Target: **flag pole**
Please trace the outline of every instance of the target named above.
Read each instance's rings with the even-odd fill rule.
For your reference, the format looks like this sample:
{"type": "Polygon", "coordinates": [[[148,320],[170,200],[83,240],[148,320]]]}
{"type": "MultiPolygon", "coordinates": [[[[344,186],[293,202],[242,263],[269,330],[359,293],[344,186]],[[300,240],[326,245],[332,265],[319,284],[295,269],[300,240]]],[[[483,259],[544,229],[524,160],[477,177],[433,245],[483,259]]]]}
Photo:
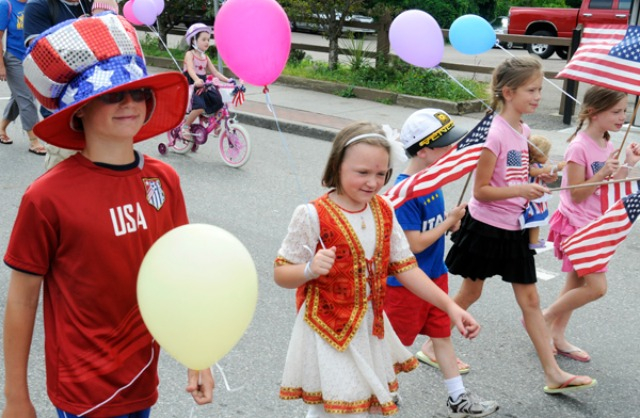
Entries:
{"type": "Polygon", "coordinates": [[[608,184],[612,184],[626,182],[636,181],[640,181],[640,177],[635,177],[633,178],[629,178],[612,180],[593,183],[585,183],[581,184],[562,187],[549,189],[550,192],[560,191],[586,187],[600,186],[608,184]]]}
{"type": "Polygon", "coordinates": [[[631,118],[624,136],[619,150],[618,153],[618,157],[619,157],[623,150],[624,145],[631,128],[632,125],[635,120],[638,110],[639,104],[640,106],[640,101],[637,101],[633,112],[632,118],[631,118]]]}
{"type": "Polygon", "coordinates": [[[466,192],[466,190],[470,182],[471,177],[473,172],[473,170],[472,170],[468,173],[466,181],[459,199],[457,205],[458,206],[461,204],[463,199],[466,192]]]}

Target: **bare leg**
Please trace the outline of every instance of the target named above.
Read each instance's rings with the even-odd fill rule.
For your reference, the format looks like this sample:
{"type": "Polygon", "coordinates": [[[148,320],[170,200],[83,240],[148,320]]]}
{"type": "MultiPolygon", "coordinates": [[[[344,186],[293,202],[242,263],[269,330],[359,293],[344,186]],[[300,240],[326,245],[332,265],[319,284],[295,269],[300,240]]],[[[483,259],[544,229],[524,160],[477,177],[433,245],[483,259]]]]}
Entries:
{"type": "MultiPolygon", "coordinates": [[[[461,307],[466,310],[481,297],[484,281],[485,280],[472,280],[465,277],[457,294],[452,299],[461,307]]],[[[431,339],[428,339],[422,346],[421,350],[424,354],[437,361],[440,362],[431,339]]],[[[459,359],[457,359],[458,369],[468,369],[469,365],[463,362],[459,359]]]]}
{"type": "Polygon", "coordinates": [[[529,243],[532,244],[538,244],[539,240],[540,229],[539,227],[529,228],[529,243]]]}
{"type": "Polygon", "coordinates": [[[8,142],[10,139],[6,134],[6,130],[11,122],[10,120],[2,118],[0,122],[0,136],[4,137],[8,142]]]}
{"type": "Polygon", "coordinates": [[[204,109],[193,109],[188,115],[186,119],[183,124],[188,126],[194,123],[194,122],[204,111],[204,109]]]}
{"type": "Polygon", "coordinates": [[[603,273],[595,273],[579,278],[575,270],[567,275],[567,279],[565,285],[556,301],[545,310],[544,316],[555,345],[560,351],[570,351],[576,349],[566,339],[565,331],[571,315],[574,310],[600,298],[606,294],[607,286],[606,275],[603,273]]]}
{"type": "MultiPolygon", "coordinates": [[[[574,376],[560,369],[553,354],[552,348],[549,342],[550,338],[547,329],[542,313],[539,306],[539,298],[536,286],[535,284],[512,284],[517,302],[522,311],[526,329],[536,351],[544,371],[546,384],[551,388],[558,387],[574,376]]],[[[578,385],[589,384],[592,379],[586,376],[579,376],[571,384],[578,385]]]]}
{"type": "Polygon", "coordinates": [[[429,339],[432,343],[438,363],[443,374],[444,379],[448,379],[456,377],[460,375],[453,345],[450,337],[445,338],[437,338],[429,339]]]}

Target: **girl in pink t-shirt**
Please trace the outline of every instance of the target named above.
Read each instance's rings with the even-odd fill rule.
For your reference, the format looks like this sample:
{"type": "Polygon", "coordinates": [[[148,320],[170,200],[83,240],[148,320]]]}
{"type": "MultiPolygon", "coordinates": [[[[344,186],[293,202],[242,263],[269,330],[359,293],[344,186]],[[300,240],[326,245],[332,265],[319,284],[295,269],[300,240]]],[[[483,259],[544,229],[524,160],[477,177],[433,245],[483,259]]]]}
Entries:
{"type": "Polygon", "coordinates": [[[576,376],[561,370],[555,359],[542,313],[539,306],[533,250],[529,249],[529,230],[520,228],[519,218],[529,201],[542,197],[548,190],[544,185],[528,182],[529,162],[527,139],[530,133],[528,126],[521,121],[522,114],[534,113],[540,101],[543,76],[541,62],[531,56],[509,58],[495,69],[492,77],[491,90],[493,96],[492,107],[498,113],[494,118],[477,165],[473,193],[459,231],[452,235],[453,245],[445,260],[450,272],[465,277],[454,301],[467,310],[481,295],[485,279],[498,274],[511,285],[523,315],[524,324],[537,352],[545,374],[544,391],[548,393],[562,393],[596,386],[596,380],[586,376],[576,376]]]}
{"type": "MultiPolygon", "coordinates": [[[[627,94],[595,86],[585,92],[576,132],[569,138],[570,143],[565,154],[566,163],[561,187],[600,182],[611,178],[618,179],[625,178],[631,169],[640,159],[640,146],[634,142],[626,148],[624,165],[619,165],[618,154],[610,140],[609,131],[618,132],[624,124],[627,105],[627,94]],[[589,122],[587,127],[583,132],[581,129],[585,121],[589,122]]],[[[550,220],[549,240],[554,242],[555,256],[562,260],[562,271],[567,273],[566,282],[557,300],[545,311],[544,316],[558,354],[582,362],[591,361],[587,352],[573,345],[566,340],[565,331],[573,310],[599,298],[607,292],[606,268],[598,272],[579,277],[568,258],[564,255],[560,247],[561,242],[577,230],[602,215],[599,186],[590,186],[561,191],[559,207],[550,220]]]]}

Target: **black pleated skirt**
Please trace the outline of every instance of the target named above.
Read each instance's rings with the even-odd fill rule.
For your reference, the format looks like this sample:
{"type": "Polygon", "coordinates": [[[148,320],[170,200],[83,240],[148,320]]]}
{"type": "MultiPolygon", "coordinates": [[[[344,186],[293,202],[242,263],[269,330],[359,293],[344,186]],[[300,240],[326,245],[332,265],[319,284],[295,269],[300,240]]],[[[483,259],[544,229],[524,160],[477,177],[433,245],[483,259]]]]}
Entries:
{"type": "Polygon", "coordinates": [[[529,230],[510,231],[491,226],[474,219],[468,210],[462,221],[461,228],[451,236],[453,245],[447,255],[445,262],[451,273],[475,280],[496,276],[501,276],[503,280],[510,283],[531,284],[537,282],[534,258],[535,251],[529,248],[529,230]]]}

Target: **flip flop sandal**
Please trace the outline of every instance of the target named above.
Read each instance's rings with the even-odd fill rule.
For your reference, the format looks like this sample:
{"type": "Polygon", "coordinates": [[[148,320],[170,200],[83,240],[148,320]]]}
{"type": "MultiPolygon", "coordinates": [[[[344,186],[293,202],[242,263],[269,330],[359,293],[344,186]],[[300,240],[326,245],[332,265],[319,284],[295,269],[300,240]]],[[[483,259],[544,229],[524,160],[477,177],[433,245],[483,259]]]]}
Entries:
{"type": "Polygon", "coordinates": [[[31,147],[27,150],[31,153],[42,156],[46,155],[46,149],[43,147],[45,146],[39,145],[41,146],[31,147]]]}
{"type": "MultiPolygon", "coordinates": [[[[421,362],[430,366],[437,369],[440,369],[440,366],[438,362],[432,359],[427,355],[421,351],[416,352],[416,358],[421,362]]],[[[461,366],[461,360],[457,359],[458,370],[461,375],[469,373],[470,368],[468,367],[461,366]]]]}
{"type": "Polygon", "coordinates": [[[586,389],[591,388],[597,385],[596,379],[592,379],[590,383],[587,384],[575,385],[572,384],[575,379],[579,377],[585,377],[583,376],[579,376],[575,375],[577,376],[573,376],[564,382],[563,384],[556,388],[549,388],[548,386],[544,386],[543,391],[548,394],[563,394],[582,390],[586,389]]]}
{"type": "Polygon", "coordinates": [[[591,359],[590,355],[581,349],[576,347],[568,351],[564,351],[559,349],[556,347],[557,353],[558,355],[563,356],[570,359],[581,362],[589,362],[591,359]],[[578,355],[578,353],[582,353],[586,355],[587,356],[582,356],[578,355]]]}
{"type": "Polygon", "coordinates": [[[5,134],[0,134],[0,143],[3,144],[8,145],[13,144],[13,141],[5,134]]]}

